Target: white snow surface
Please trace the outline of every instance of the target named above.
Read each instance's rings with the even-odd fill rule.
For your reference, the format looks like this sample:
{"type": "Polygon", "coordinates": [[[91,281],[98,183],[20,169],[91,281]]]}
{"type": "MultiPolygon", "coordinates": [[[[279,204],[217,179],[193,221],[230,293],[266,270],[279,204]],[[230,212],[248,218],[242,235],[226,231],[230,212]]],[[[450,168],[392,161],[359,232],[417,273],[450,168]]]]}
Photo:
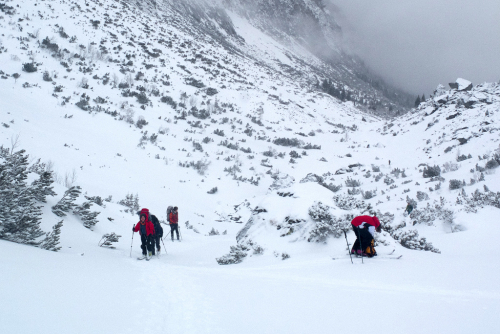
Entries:
{"type": "MultiPolygon", "coordinates": [[[[472,214],[455,202],[460,191],[448,189],[450,179],[466,180],[465,192],[483,191],[485,184],[493,192],[500,191],[498,168],[485,171],[482,182],[475,166],[483,167],[499,151],[500,83],[476,85],[470,92],[445,91],[421,104],[417,110],[387,121],[357,110],[352,103],[344,103],[280,73],[275,58],[292,67],[291,52],[304,61],[315,58],[303,50],[291,51],[231,12],[235,28],[247,39],[246,56],[236,55],[174,25],[161,25],[160,20],[123,7],[120,22],[127,26],[93,29],[89,19],[103,18],[117,2],[105,0],[88,6],[69,1],[7,1],[7,6],[21,5],[14,16],[1,13],[0,28],[0,145],[10,149],[20,136],[15,149],[25,149],[31,161],[51,162],[57,179],[53,190],[59,195],[47,198],[41,226],[46,232],[61,219],[50,211],[70,184],[81,186],[87,196],[113,197],[103,207],[96,205],[99,223],[90,231],[75,215],[64,216],[59,253],[0,240],[0,333],[254,333],[497,333],[500,308],[500,289],[495,279],[500,273],[497,241],[500,237],[499,208],[487,205],[472,214]],[[320,201],[330,206],[335,214],[347,213],[335,206],[332,196],[347,193],[346,179],[360,180],[362,191],[376,191],[376,197],[366,200],[376,211],[394,214],[394,224],[405,223],[404,231],[414,229],[442,253],[406,249],[384,231],[376,248],[379,256],[372,259],[348,258],[345,239],[329,237],[325,243],[306,241],[315,223],[308,214],[309,207],[320,201]],[[139,217],[124,211],[125,207],[117,203],[128,194],[138,194],[140,204],[165,221],[167,205],[178,205],[182,242],[163,239],[168,253],[148,261],[138,261],[141,239],[130,230],[139,217]],[[418,191],[426,192],[430,199],[417,202],[419,210],[443,200],[454,213],[453,227],[439,220],[414,226],[410,218],[403,216],[407,196],[415,198],[418,191]],[[144,86],[152,103],[142,109],[134,97],[122,97],[120,89],[101,82],[106,73],[124,83],[127,75],[119,72],[133,52],[132,77],[141,70],[149,81],[135,80],[133,87],[144,86]],[[262,255],[250,253],[240,264],[220,265],[215,261],[237,244],[236,236],[251,218],[255,220],[245,235],[265,249],[262,255]],[[218,77],[201,68],[207,64],[187,62],[181,43],[192,43],[192,49],[224,66],[218,77]],[[118,42],[108,45],[109,56],[120,61],[114,63],[91,55],[91,42],[109,41],[113,30],[118,42]],[[84,93],[91,97],[90,104],[99,96],[107,100],[102,110],[84,111],[74,105],[84,93]],[[440,188],[422,176],[423,165],[440,165],[444,179],[440,188]],[[37,45],[47,36],[69,52],[59,59],[37,45]],[[160,27],[164,38],[174,41],[173,49],[147,34],[137,22],[149,22],[150,28],[160,27]],[[214,105],[216,98],[219,108],[213,108],[209,118],[182,117],[182,111],[214,105]],[[311,172],[342,188],[336,194],[315,182],[300,182],[311,172]],[[103,234],[113,232],[122,235],[114,250],[96,246],[103,234]],[[187,85],[185,79],[192,76],[219,90],[216,96],[206,96],[206,90],[187,85]],[[272,144],[277,137],[302,139],[302,148],[272,144]],[[144,41],[149,51],[160,48],[165,65],[157,58],[147,57],[136,44],[144,41]],[[302,220],[289,235],[276,228],[288,218],[302,220]],[[36,73],[22,72],[22,64],[30,61],[33,53],[40,64],[36,73]],[[178,103],[186,92],[185,109],[160,102],[160,96],[171,96],[178,103]],[[179,164],[200,161],[210,163],[204,174],[179,164]],[[248,153],[218,145],[224,140],[252,150],[248,153]],[[396,180],[393,187],[373,177],[379,172],[396,180]],[[58,35],[59,27],[78,40],[74,44],[58,35]],[[139,148],[140,138],[158,134],[156,144],[148,140],[139,148]],[[141,115],[149,123],[140,129],[134,125],[141,115]],[[41,79],[45,70],[53,77],[52,83],[41,79]],[[235,166],[240,169],[235,180],[228,169],[235,166]],[[396,168],[405,171],[406,177],[390,174],[396,168]],[[82,78],[88,79],[89,89],[81,88],[82,78]],[[92,73],[82,74],[81,67],[92,67],[92,73]],[[322,149],[303,149],[307,142],[322,149]],[[201,143],[204,152],[195,149],[192,142],[201,143]],[[471,154],[469,159],[457,162],[458,156],[471,154]],[[292,150],[301,156],[290,163],[292,150]],[[40,28],[37,39],[27,36],[40,28]],[[74,58],[75,53],[84,55],[88,61],[74,58]],[[224,131],[224,138],[214,134],[215,129],[224,131]],[[131,114],[132,124],[120,116],[131,114]],[[256,215],[254,208],[263,208],[267,211],[256,215]],[[220,235],[208,236],[213,227],[220,235]],[[160,84],[160,79],[170,81],[169,86],[160,84]],[[60,65],[66,60],[71,71],[60,65]],[[146,70],[145,63],[157,66],[146,70]],[[206,193],[217,186],[216,194],[206,193]],[[121,44],[123,51],[111,49],[121,44]],[[53,91],[60,84],[63,92],[53,91]],[[291,257],[282,261],[282,253],[291,257]],[[381,169],[373,173],[372,165],[381,169]]],[[[351,245],[355,239],[352,230],[346,234],[351,245]]]]}

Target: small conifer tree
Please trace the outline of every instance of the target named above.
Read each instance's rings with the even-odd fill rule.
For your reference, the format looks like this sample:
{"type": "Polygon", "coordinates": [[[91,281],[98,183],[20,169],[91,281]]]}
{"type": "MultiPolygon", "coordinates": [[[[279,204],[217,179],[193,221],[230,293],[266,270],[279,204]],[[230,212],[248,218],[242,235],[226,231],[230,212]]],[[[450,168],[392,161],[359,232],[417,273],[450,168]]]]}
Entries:
{"type": "Polygon", "coordinates": [[[41,242],[40,247],[40,248],[48,250],[58,252],[61,248],[62,247],[58,247],[59,241],[60,240],[61,228],[63,224],[63,220],[62,220],[53,226],[53,230],[51,232],[47,232],[46,235],[45,239],[41,242]]]}
{"type": "Polygon", "coordinates": [[[75,208],[77,206],[74,202],[78,197],[81,193],[81,186],[72,186],[66,191],[60,201],[56,205],[52,207],[52,212],[60,217],[66,216],[66,213],[75,208]]]}

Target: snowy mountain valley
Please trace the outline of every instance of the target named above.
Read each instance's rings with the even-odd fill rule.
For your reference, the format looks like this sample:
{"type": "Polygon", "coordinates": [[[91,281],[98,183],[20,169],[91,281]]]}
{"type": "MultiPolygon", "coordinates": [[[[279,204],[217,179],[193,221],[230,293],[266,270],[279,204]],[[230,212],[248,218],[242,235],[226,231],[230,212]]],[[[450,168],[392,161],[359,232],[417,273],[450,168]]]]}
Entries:
{"type": "Polygon", "coordinates": [[[500,303],[500,290],[494,282],[500,263],[495,253],[500,235],[500,180],[497,173],[500,162],[500,83],[473,84],[464,79],[437,88],[433,95],[409,111],[406,95],[370,77],[357,60],[343,53],[338,45],[341,30],[319,0],[231,1],[0,0],[0,266],[0,329],[2,333],[310,333],[369,331],[373,333],[495,333],[500,303]],[[376,258],[349,258],[348,247],[356,240],[349,221],[360,214],[378,215],[383,231],[375,236],[376,258]],[[160,256],[140,262],[140,237],[131,231],[143,207],[159,218],[165,231],[160,256]],[[178,206],[181,241],[170,239],[166,213],[167,206],[178,206]],[[415,208],[409,216],[403,213],[408,202],[415,208]]]}

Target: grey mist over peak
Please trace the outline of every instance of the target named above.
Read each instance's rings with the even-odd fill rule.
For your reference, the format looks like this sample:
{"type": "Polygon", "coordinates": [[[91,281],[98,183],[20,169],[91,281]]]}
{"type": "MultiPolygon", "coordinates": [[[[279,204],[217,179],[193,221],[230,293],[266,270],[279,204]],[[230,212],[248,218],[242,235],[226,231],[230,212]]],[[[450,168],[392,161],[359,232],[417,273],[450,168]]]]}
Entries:
{"type": "Polygon", "coordinates": [[[498,21],[500,14],[500,2],[493,0],[466,1],[462,0],[414,0],[408,1],[386,0],[373,1],[351,0],[328,0],[329,9],[333,12],[343,31],[345,47],[362,58],[371,69],[395,86],[415,94],[430,94],[437,85],[455,81],[459,77],[466,78],[476,84],[500,80],[500,42],[500,25],[498,21]]]}

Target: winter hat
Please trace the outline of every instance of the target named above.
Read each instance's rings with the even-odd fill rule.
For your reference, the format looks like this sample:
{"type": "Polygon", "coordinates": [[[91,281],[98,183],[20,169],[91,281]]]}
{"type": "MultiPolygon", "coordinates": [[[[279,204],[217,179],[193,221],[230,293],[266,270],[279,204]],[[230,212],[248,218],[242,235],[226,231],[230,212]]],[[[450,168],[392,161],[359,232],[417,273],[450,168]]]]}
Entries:
{"type": "Polygon", "coordinates": [[[176,212],[178,209],[178,207],[176,206],[173,208],[176,212]]]}

